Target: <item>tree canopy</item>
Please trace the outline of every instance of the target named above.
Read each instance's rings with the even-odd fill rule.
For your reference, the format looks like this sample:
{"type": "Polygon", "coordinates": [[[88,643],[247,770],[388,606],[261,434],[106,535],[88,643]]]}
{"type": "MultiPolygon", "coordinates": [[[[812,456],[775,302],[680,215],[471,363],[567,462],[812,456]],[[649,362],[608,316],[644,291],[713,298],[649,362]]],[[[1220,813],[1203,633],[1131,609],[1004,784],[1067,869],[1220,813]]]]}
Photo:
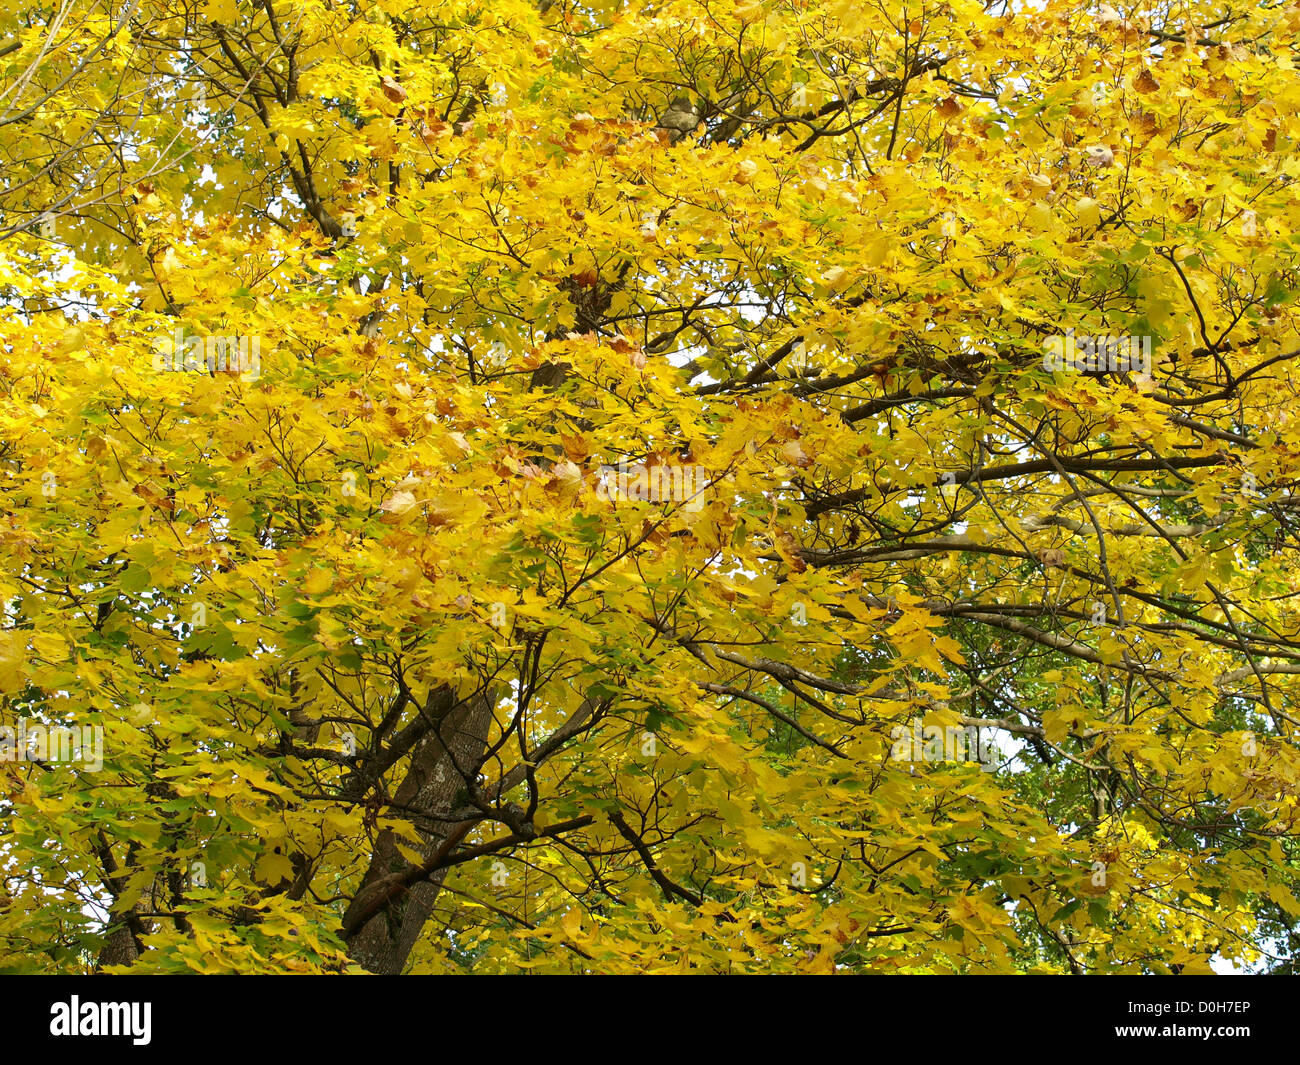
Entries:
{"type": "Polygon", "coordinates": [[[1215,964],[1286,971],[1297,948],[1300,617],[1297,251],[1300,246],[1300,3],[1223,0],[1104,6],[967,0],[256,0],[12,0],[0,20],[0,723],[26,738],[0,751],[0,970],[26,972],[1200,972],[1215,964]],[[72,727],[102,738],[101,766],[31,738],[72,727]]]}

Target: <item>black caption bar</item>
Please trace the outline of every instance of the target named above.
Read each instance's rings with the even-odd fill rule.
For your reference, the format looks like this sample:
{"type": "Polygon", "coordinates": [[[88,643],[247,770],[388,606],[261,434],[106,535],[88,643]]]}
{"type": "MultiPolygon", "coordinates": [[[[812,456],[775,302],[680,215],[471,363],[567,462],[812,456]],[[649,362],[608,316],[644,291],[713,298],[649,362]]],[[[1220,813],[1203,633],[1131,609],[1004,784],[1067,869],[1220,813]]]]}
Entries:
{"type": "Polygon", "coordinates": [[[1027,1048],[1064,1037],[1081,1045],[1146,1046],[1146,1051],[1186,1053],[1197,1046],[1217,1054],[1279,1037],[1294,1008],[1294,984],[1260,977],[1111,978],[1013,977],[868,978],[795,987],[789,979],[687,989],[642,981],[635,991],[612,979],[576,986],[534,977],[503,992],[499,980],[487,986],[468,978],[285,977],[13,977],[0,982],[9,1004],[6,1043],[15,1050],[91,1049],[110,1043],[129,1057],[202,1049],[206,1056],[223,1052],[345,1051],[414,1041],[416,1046],[500,1036],[526,1041],[562,1038],[544,1019],[567,1015],[581,1002],[583,1046],[614,1048],[645,1023],[700,1051],[715,1039],[734,1058],[737,1044],[761,1043],[769,1053],[787,1038],[794,1051],[814,1034],[866,1023],[880,1032],[908,1032],[930,1046],[935,1039],[997,1038],[1027,1048]]]}

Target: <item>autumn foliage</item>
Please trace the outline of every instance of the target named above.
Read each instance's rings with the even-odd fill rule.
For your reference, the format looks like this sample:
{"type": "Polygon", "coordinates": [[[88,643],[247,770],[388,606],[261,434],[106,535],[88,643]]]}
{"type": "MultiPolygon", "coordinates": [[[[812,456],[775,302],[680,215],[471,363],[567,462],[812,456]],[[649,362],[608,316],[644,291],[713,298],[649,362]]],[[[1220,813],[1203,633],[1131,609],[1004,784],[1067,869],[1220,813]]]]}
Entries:
{"type": "Polygon", "coordinates": [[[1300,319],[1294,299],[1300,230],[1300,4],[1194,1],[1121,6],[958,0],[668,0],[660,5],[564,0],[67,0],[15,0],[0,23],[0,727],[98,729],[103,766],[0,740],[0,971],[263,972],[1207,972],[1211,964],[1285,971],[1296,948],[1300,657],[1300,319]],[[1150,362],[1107,363],[1107,336],[1150,362]],[[1093,358],[1044,365],[1055,344],[1093,358]]]}

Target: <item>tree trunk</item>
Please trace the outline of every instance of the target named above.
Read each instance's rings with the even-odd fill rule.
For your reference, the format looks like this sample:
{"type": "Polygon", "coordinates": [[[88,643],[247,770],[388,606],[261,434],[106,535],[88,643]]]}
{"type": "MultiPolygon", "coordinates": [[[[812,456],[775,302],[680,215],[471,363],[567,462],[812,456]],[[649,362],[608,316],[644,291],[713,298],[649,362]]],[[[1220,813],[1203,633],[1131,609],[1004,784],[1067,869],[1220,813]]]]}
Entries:
{"type": "Polygon", "coordinates": [[[94,970],[99,973],[109,966],[128,965],[137,960],[138,956],[133,936],[125,923],[119,923],[114,927],[102,944],[94,970]]]}
{"type": "MultiPolygon", "coordinates": [[[[421,812],[429,819],[419,826],[424,842],[421,856],[427,860],[458,826],[435,817],[465,804],[456,798],[468,786],[464,774],[475,780],[485,748],[494,702],[490,696],[469,700],[446,715],[417,745],[407,773],[393,798],[396,804],[421,812]]],[[[446,872],[440,872],[400,894],[346,938],[351,957],[372,973],[388,975],[400,974],[430,914],[446,872]]],[[[397,839],[389,829],[379,834],[367,873],[342,922],[347,928],[354,913],[366,902],[367,888],[386,877],[408,870],[411,864],[397,849],[397,839]]]]}

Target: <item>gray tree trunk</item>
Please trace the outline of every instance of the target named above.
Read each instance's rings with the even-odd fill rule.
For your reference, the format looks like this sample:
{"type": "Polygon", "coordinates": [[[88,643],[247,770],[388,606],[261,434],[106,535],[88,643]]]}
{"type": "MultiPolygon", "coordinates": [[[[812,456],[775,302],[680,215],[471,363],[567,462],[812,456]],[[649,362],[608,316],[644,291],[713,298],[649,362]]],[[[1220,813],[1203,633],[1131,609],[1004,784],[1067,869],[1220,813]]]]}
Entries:
{"type": "MultiPolygon", "coordinates": [[[[417,744],[407,773],[393,798],[397,805],[421,812],[428,820],[419,827],[425,841],[420,854],[427,860],[456,828],[455,824],[438,820],[437,816],[465,803],[456,799],[468,787],[462,771],[474,780],[484,752],[494,704],[490,696],[469,700],[449,713],[417,744]]],[[[371,973],[393,975],[401,973],[439,894],[445,873],[438,873],[401,893],[346,938],[350,956],[371,973]]],[[[389,829],[379,834],[367,873],[342,922],[347,929],[354,914],[367,903],[367,890],[381,880],[410,868],[410,863],[396,848],[397,839],[389,829]]]]}

